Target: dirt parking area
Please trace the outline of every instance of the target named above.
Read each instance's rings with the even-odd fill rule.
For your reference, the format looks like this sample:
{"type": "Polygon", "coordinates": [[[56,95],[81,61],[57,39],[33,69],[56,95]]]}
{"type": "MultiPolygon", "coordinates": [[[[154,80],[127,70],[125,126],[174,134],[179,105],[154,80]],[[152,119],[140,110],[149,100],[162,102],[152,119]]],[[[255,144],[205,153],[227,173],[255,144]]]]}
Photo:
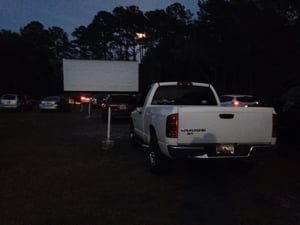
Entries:
{"type": "Polygon", "coordinates": [[[163,176],[153,176],[148,169],[145,149],[131,147],[128,138],[129,123],[125,120],[112,121],[111,138],[115,144],[111,149],[102,149],[101,144],[106,138],[106,125],[100,117],[100,113],[94,110],[89,119],[85,112],[75,110],[64,113],[13,112],[0,112],[0,225],[220,225],[300,225],[300,161],[297,153],[277,157],[267,160],[259,160],[250,171],[242,163],[218,161],[174,161],[170,172],[163,176]]]}

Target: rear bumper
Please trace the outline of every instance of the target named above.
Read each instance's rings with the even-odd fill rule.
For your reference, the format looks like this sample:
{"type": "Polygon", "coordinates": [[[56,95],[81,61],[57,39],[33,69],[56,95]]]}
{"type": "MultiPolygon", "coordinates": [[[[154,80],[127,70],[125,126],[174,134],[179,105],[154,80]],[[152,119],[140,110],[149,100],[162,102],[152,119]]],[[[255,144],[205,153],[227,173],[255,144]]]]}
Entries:
{"type": "Polygon", "coordinates": [[[0,105],[0,109],[17,109],[19,106],[20,105],[0,105]]]}
{"type": "Polygon", "coordinates": [[[239,145],[241,144],[234,144],[234,154],[217,154],[216,150],[217,144],[204,144],[206,145],[192,146],[168,146],[168,151],[171,157],[176,158],[192,158],[207,159],[212,158],[210,159],[233,158],[257,158],[264,157],[268,158],[272,157],[276,155],[278,150],[277,145],[266,144],[262,145],[258,144],[253,145],[247,144],[239,145]]]}
{"type": "Polygon", "coordinates": [[[39,108],[41,110],[57,110],[59,108],[58,105],[43,106],[40,105],[39,108]]]}

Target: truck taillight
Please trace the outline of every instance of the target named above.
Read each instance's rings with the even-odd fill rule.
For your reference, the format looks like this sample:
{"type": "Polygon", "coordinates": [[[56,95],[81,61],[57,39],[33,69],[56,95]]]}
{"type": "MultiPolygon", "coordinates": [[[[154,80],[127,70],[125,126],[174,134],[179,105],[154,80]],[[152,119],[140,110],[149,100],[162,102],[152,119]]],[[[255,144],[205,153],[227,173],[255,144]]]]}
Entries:
{"type": "Polygon", "coordinates": [[[272,121],[272,137],[277,137],[277,115],[275,114],[273,114],[272,121]]]}
{"type": "Polygon", "coordinates": [[[172,114],[167,117],[166,122],[166,137],[171,138],[177,138],[178,136],[178,113],[174,113],[176,114],[172,114]]]}

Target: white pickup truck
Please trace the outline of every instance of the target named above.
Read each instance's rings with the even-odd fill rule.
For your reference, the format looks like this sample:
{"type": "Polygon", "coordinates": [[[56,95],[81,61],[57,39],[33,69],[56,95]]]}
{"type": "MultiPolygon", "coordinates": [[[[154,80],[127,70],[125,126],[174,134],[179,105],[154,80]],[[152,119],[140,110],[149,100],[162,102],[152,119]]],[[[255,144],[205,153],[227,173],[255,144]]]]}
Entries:
{"type": "Polygon", "coordinates": [[[131,114],[130,136],[132,144],[139,143],[146,147],[149,147],[149,162],[150,168],[153,173],[159,173],[163,171],[168,164],[169,159],[176,158],[205,159],[220,158],[224,159],[239,158],[251,158],[262,154],[267,155],[273,153],[276,148],[276,113],[274,109],[270,107],[222,107],[215,89],[210,84],[191,82],[163,82],[152,84],[147,92],[142,95],[137,107],[131,114]]]}

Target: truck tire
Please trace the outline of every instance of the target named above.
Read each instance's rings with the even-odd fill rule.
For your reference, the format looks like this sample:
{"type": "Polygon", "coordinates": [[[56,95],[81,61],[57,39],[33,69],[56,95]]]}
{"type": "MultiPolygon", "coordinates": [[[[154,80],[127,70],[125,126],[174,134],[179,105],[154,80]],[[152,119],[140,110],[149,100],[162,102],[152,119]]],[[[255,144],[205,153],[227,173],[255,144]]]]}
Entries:
{"type": "Polygon", "coordinates": [[[151,135],[149,153],[149,162],[150,170],[153,174],[160,175],[167,171],[166,170],[168,165],[168,161],[169,161],[160,151],[156,135],[154,132],[151,135]]]}

